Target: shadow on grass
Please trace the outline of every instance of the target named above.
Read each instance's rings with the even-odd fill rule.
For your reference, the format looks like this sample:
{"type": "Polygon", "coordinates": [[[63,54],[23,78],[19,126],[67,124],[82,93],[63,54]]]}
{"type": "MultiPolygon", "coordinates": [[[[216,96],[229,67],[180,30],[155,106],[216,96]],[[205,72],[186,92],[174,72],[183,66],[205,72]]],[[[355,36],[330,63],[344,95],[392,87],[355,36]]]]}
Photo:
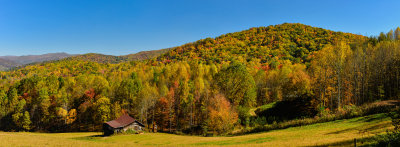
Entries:
{"type": "Polygon", "coordinates": [[[99,142],[97,141],[106,141],[102,139],[106,137],[110,137],[109,136],[101,135],[92,135],[90,136],[76,137],[70,139],[78,140],[91,141],[99,142]]]}
{"type": "Polygon", "coordinates": [[[356,127],[340,130],[341,131],[336,131],[325,134],[326,135],[339,134],[352,131],[356,130],[357,131],[360,133],[372,132],[373,131],[386,128],[391,126],[391,125],[389,122],[384,124],[379,124],[366,126],[362,126],[356,127]]]}
{"type": "Polygon", "coordinates": [[[351,120],[348,122],[367,122],[380,121],[384,119],[388,118],[388,114],[384,113],[380,113],[382,114],[375,115],[371,115],[362,117],[358,119],[351,120]]]}
{"type": "MultiPolygon", "coordinates": [[[[327,135],[338,134],[347,132],[356,130],[357,131],[360,133],[372,132],[373,131],[389,127],[392,125],[388,122],[389,123],[370,125],[366,125],[355,127],[345,129],[328,133],[325,134],[327,135]]],[[[387,118],[388,118],[387,114],[381,114],[377,115],[373,115],[367,116],[357,119],[353,120],[349,120],[349,122],[355,123],[356,122],[368,122],[370,123],[375,121],[379,122],[387,118]]]]}
{"type": "MultiPolygon", "coordinates": [[[[334,146],[355,146],[354,143],[354,139],[348,139],[350,140],[346,140],[332,143],[317,145],[313,146],[315,147],[319,147],[334,146]]],[[[375,144],[374,136],[369,137],[361,138],[360,138],[356,140],[356,145],[361,147],[364,146],[373,146],[374,142],[375,144]]]]}
{"type": "Polygon", "coordinates": [[[216,141],[205,142],[192,144],[193,145],[236,145],[253,144],[259,144],[261,143],[273,141],[275,139],[272,137],[262,137],[264,138],[259,138],[243,140],[238,140],[232,139],[228,140],[216,141]]]}

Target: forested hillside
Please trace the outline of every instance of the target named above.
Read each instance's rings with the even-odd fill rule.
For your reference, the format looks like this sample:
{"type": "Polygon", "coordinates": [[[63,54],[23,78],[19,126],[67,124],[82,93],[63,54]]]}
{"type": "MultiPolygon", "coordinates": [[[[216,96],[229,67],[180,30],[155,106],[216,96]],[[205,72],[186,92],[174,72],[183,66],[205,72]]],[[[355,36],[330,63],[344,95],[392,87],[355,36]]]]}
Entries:
{"type": "Polygon", "coordinates": [[[131,54],[123,56],[124,57],[125,57],[130,61],[136,61],[150,59],[157,57],[163,54],[168,52],[171,48],[165,48],[167,49],[153,50],[147,51],[143,51],[133,54],[131,54]]]}
{"type": "Polygon", "coordinates": [[[348,33],[336,32],[324,29],[301,24],[297,24],[285,23],[285,24],[263,27],[253,28],[244,31],[226,34],[215,38],[209,38],[186,44],[182,46],[176,47],[166,54],[158,58],[160,61],[179,60],[194,60],[199,59],[205,61],[212,61],[218,63],[235,59],[246,61],[257,59],[262,63],[277,64],[278,60],[289,60],[294,63],[304,63],[309,61],[309,55],[316,51],[320,50],[326,45],[341,41],[347,43],[366,40],[367,38],[363,36],[348,33]]]}
{"type": "Polygon", "coordinates": [[[400,94],[400,28],[376,37],[368,37],[346,33],[336,32],[300,24],[283,24],[273,26],[254,28],[240,32],[227,34],[214,38],[209,38],[170,49],[166,53],[148,60],[123,62],[127,59],[93,54],[53,62],[30,65],[20,69],[0,73],[0,129],[5,130],[49,131],[53,132],[74,131],[100,131],[102,123],[116,118],[124,113],[128,113],[141,121],[149,127],[156,123],[159,130],[199,134],[224,134],[236,128],[244,128],[260,121],[251,121],[249,110],[265,104],[295,102],[295,106],[300,108],[292,118],[267,118],[268,116],[258,115],[259,120],[271,119],[277,121],[306,117],[313,117],[320,114],[333,114],[355,105],[361,105],[372,101],[397,98],[400,94]]]}

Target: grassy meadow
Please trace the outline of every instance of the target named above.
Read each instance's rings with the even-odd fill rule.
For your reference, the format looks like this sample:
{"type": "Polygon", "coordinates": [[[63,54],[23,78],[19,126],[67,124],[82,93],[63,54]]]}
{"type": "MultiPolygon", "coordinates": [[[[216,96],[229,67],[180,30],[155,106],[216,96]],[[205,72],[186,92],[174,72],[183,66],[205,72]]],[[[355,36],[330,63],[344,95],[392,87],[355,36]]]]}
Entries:
{"type": "Polygon", "coordinates": [[[223,137],[211,137],[185,136],[162,133],[147,133],[139,135],[119,135],[108,137],[100,137],[102,132],[72,133],[41,133],[19,132],[0,132],[0,145],[3,146],[241,146],[245,145],[250,146],[328,146],[353,146],[353,139],[356,138],[359,140],[358,145],[366,144],[370,143],[372,136],[383,133],[388,129],[392,128],[390,118],[384,114],[378,114],[367,116],[344,120],[339,120],[335,121],[285,129],[245,135],[241,136],[223,137]]]}

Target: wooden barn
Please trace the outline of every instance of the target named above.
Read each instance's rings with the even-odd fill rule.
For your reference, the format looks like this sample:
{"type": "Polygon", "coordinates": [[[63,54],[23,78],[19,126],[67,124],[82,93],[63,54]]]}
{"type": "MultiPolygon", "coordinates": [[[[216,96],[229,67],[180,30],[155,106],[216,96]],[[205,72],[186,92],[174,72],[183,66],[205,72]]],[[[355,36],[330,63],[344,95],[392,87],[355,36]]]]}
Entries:
{"type": "Polygon", "coordinates": [[[103,126],[104,135],[109,136],[107,135],[111,135],[115,133],[118,133],[127,131],[128,129],[132,129],[139,132],[144,130],[145,126],[141,123],[133,118],[127,114],[123,115],[117,119],[104,123],[103,126]]]}

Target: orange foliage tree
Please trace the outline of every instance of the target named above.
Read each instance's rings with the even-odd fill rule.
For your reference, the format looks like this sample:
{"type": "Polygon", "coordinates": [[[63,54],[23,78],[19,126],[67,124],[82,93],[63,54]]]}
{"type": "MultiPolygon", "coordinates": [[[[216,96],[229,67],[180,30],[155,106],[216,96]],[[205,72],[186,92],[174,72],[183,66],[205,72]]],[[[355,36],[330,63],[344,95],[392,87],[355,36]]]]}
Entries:
{"type": "Polygon", "coordinates": [[[221,94],[217,94],[212,100],[211,98],[210,106],[208,107],[209,113],[209,123],[208,125],[211,130],[215,132],[213,133],[221,134],[233,129],[234,125],[238,120],[238,115],[231,106],[230,102],[222,95],[221,94]]]}

